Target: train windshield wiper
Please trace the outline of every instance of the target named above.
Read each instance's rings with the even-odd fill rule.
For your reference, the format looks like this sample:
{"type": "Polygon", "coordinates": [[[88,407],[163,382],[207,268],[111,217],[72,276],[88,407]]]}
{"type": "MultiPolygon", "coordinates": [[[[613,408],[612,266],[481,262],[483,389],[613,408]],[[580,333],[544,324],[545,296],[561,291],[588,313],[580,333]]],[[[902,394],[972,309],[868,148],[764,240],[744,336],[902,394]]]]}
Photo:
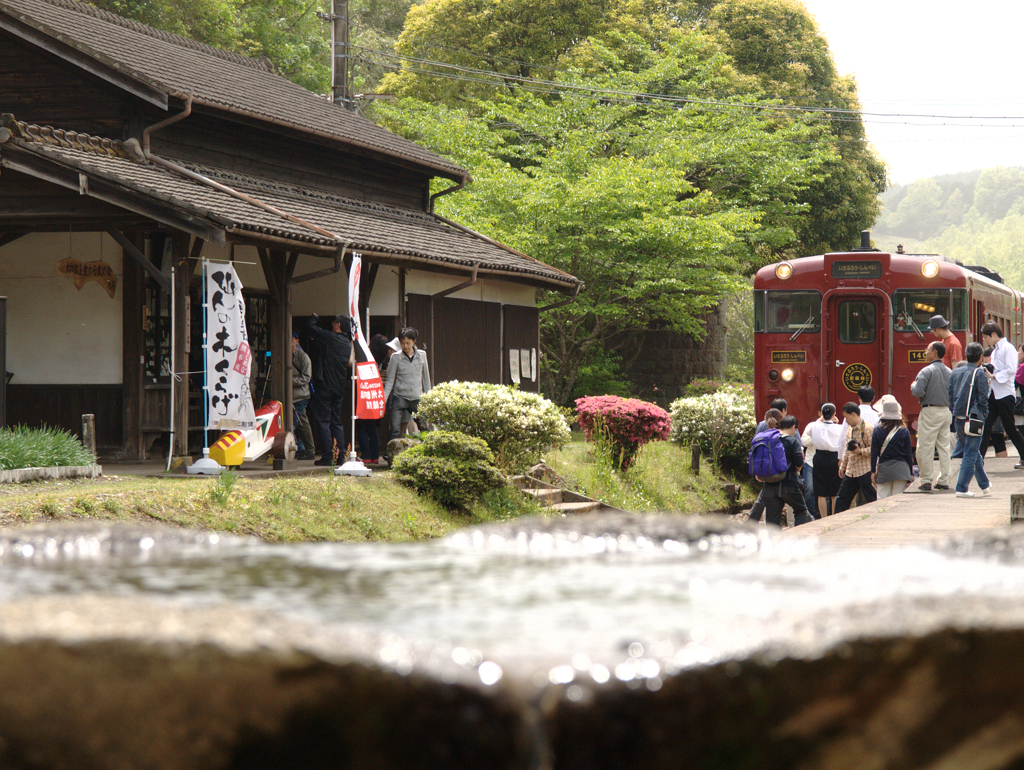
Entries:
{"type": "Polygon", "coordinates": [[[909,313],[906,302],[906,296],[903,299],[903,319],[907,324],[911,326],[919,338],[923,340],[924,336],[923,334],[914,322],[912,317],[909,313]]]}
{"type": "Polygon", "coordinates": [[[801,324],[797,330],[789,339],[789,341],[793,341],[798,336],[805,330],[813,325],[814,318],[811,315],[805,322],[801,324]]]}

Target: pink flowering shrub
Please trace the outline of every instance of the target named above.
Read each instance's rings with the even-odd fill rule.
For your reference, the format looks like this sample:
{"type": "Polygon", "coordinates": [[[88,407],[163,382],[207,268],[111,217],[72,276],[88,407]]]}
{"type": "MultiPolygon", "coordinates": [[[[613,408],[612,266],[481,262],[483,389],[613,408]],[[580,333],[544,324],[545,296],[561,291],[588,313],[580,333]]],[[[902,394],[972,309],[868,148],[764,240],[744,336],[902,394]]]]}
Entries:
{"type": "Polygon", "coordinates": [[[588,441],[605,441],[611,447],[616,465],[621,468],[627,468],[631,466],[639,449],[645,444],[657,440],[665,440],[670,436],[671,422],[669,413],[654,404],[637,399],[628,399],[610,395],[578,398],[575,403],[579,422],[588,441]]]}

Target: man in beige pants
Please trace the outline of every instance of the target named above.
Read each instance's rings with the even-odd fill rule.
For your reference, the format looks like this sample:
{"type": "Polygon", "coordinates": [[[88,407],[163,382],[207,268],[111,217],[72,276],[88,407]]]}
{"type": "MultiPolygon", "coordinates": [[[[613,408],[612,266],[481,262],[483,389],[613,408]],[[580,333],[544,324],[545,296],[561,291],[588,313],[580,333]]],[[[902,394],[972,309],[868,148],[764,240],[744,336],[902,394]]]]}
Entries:
{"type": "Polygon", "coordinates": [[[948,386],[952,372],[942,361],[946,349],[942,342],[934,341],[928,345],[925,354],[926,365],[911,385],[911,393],[920,400],[921,408],[918,423],[917,459],[920,470],[919,492],[930,492],[934,490],[949,490],[950,468],[950,443],[948,438],[951,415],[949,404],[948,386]],[[933,456],[937,449],[939,460],[939,476],[935,480],[933,474],[933,456]]]}

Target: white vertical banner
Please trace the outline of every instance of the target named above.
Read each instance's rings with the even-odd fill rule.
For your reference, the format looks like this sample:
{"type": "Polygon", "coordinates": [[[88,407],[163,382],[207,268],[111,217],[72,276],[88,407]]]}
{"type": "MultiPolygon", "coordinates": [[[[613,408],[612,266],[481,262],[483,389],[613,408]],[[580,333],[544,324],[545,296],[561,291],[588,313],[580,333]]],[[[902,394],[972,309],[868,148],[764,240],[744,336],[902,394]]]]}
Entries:
{"type": "Polygon", "coordinates": [[[250,430],[256,427],[254,404],[250,388],[250,373],[252,358],[245,322],[245,304],[242,294],[242,285],[232,264],[212,264],[204,259],[206,327],[205,353],[206,361],[207,428],[225,430],[235,429],[250,430]]]}
{"type": "Polygon", "coordinates": [[[358,389],[356,401],[356,418],[361,419],[379,419],[384,414],[383,385],[377,366],[363,334],[359,310],[359,299],[361,272],[361,254],[353,253],[349,277],[348,293],[349,299],[349,314],[353,320],[353,340],[355,356],[355,364],[358,389]]]}

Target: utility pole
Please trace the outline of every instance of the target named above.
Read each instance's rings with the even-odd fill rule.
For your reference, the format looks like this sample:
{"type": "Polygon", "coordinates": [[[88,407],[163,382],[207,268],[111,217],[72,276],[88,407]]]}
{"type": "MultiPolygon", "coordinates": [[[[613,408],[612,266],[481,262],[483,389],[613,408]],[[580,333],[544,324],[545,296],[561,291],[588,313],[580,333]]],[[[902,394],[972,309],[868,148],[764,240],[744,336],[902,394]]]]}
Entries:
{"type": "Polygon", "coordinates": [[[332,30],[332,100],[347,109],[356,110],[350,82],[349,9],[348,0],[332,0],[332,14],[318,13],[320,18],[331,22],[332,30]]]}

